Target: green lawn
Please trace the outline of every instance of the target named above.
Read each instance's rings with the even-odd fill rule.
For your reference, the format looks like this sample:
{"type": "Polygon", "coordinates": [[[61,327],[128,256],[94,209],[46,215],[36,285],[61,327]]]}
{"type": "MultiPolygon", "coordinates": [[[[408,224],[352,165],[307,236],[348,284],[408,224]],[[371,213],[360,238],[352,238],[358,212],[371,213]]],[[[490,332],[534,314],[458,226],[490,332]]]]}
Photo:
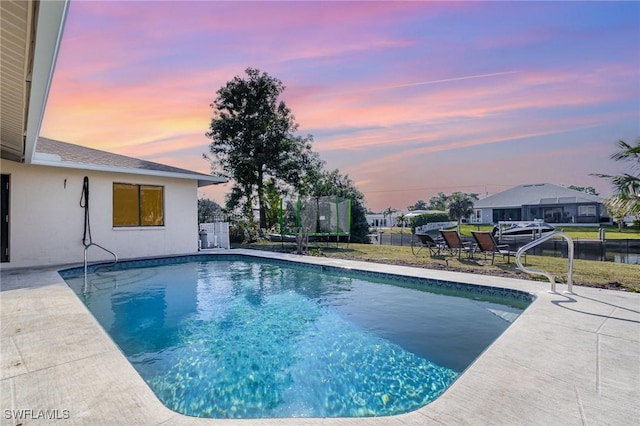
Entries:
{"type": "MultiPolygon", "coordinates": [[[[512,257],[510,265],[498,259],[493,266],[489,260],[485,261],[483,254],[476,254],[473,259],[458,259],[453,256],[439,256],[432,259],[424,249],[417,257],[413,255],[410,247],[367,244],[341,244],[337,249],[335,244],[310,244],[309,255],[392,264],[444,270],[456,271],[545,281],[545,277],[525,274],[516,267],[512,257]]],[[[640,265],[634,265],[575,259],[573,279],[575,285],[617,289],[640,292],[640,265]]],[[[565,282],[568,265],[567,258],[527,255],[526,260],[527,266],[548,271],[556,275],[556,282],[565,282]]],[[[244,248],[273,251],[295,252],[295,245],[285,244],[283,249],[281,243],[263,242],[241,245],[244,248]]]]}

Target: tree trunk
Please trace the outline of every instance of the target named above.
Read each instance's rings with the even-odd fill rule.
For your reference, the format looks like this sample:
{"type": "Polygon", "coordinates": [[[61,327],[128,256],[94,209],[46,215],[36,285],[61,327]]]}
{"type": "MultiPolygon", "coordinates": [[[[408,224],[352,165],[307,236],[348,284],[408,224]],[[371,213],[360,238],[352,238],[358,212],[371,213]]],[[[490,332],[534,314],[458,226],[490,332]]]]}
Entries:
{"type": "Polygon", "coordinates": [[[245,213],[249,222],[253,222],[254,218],[253,210],[252,205],[252,186],[248,185],[250,186],[245,186],[244,191],[245,189],[245,196],[247,200],[244,210],[245,213]]]}
{"type": "Polygon", "coordinates": [[[259,229],[266,229],[266,210],[264,205],[263,182],[263,173],[261,169],[258,174],[258,186],[257,190],[259,210],[259,229]]]}

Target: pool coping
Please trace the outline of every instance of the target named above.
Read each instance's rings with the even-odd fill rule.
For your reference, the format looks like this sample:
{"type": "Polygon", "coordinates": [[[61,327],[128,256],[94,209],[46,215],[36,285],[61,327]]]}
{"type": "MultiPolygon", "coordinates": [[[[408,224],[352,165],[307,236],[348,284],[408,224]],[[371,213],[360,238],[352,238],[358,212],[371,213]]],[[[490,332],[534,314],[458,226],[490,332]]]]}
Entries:
{"type": "MultiPolygon", "coordinates": [[[[449,389],[434,402],[413,412],[389,417],[367,418],[317,418],[228,420],[191,418],[171,411],[160,402],[84,305],[58,274],[58,270],[77,265],[1,270],[0,295],[0,408],[0,424],[41,424],[52,421],[62,424],[191,424],[214,425],[254,424],[329,425],[412,424],[541,424],[624,424],[640,417],[640,409],[635,403],[640,395],[640,294],[573,286],[575,294],[548,294],[549,284],[543,282],[355,261],[237,249],[229,251],[212,251],[208,255],[235,254],[263,258],[303,262],[307,264],[460,282],[524,291],[537,297],[533,303],[460,377],[449,389]]],[[[558,285],[559,292],[566,286],[558,285]]]]}

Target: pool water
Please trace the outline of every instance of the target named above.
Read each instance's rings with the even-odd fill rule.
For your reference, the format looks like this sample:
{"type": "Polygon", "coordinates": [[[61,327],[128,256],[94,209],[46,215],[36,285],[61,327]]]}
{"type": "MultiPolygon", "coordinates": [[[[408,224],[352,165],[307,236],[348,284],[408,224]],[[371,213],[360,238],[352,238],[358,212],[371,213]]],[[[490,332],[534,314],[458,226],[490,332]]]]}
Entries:
{"type": "Polygon", "coordinates": [[[362,279],[356,273],[342,274],[261,261],[222,259],[119,270],[102,269],[89,275],[86,285],[83,277],[65,278],[162,402],[171,409],[189,416],[223,418],[310,417],[351,417],[392,415],[415,410],[434,400],[501,334],[526,306],[524,302],[465,293],[469,297],[456,297],[436,292],[426,285],[394,285],[394,279],[362,279]]]}

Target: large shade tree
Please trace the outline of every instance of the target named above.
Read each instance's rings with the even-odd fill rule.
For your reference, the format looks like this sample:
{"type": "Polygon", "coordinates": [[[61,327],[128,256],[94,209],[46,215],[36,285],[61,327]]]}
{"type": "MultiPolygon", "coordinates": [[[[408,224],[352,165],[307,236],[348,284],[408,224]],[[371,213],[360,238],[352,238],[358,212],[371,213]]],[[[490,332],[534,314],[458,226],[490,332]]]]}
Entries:
{"type": "Polygon", "coordinates": [[[281,81],[253,68],[247,68],[245,77],[236,76],[224,86],[217,91],[217,96],[211,106],[215,113],[206,136],[213,140],[209,148],[213,156],[212,167],[213,171],[233,180],[234,184],[226,200],[226,207],[230,210],[240,210],[248,219],[253,219],[253,207],[256,199],[259,212],[259,224],[262,229],[267,227],[267,209],[265,195],[265,184],[269,180],[280,186],[288,186],[296,188],[304,181],[303,176],[316,160],[316,154],[311,151],[311,136],[302,137],[294,135],[298,127],[290,110],[280,98],[285,88],[281,81]]]}

